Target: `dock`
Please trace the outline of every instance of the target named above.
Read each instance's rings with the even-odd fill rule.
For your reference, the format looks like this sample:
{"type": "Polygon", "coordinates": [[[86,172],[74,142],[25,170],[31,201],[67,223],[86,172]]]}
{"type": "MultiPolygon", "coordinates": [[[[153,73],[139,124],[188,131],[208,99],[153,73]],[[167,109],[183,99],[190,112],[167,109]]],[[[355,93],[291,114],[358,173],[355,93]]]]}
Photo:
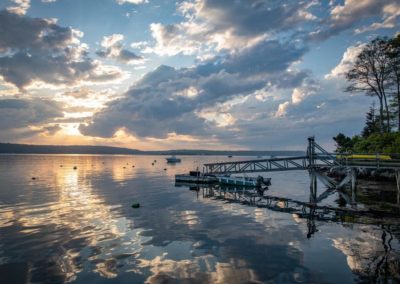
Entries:
{"type": "Polygon", "coordinates": [[[204,184],[208,184],[217,183],[218,179],[213,175],[205,175],[198,171],[190,171],[189,174],[179,174],[175,175],[175,181],[178,182],[185,183],[204,184]]]}
{"type": "Polygon", "coordinates": [[[357,174],[357,169],[378,169],[393,170],[395,174],[397,190],[398,190],[398,203],[400,203],[400,163],[399,154],[387,155],[389,154],[379,155],[381,154],[370,155],[359,153],[351,153],[347,154],[339,153],[330,153],[317,144],[314,137],[309,137],[305,156],[288,157],[240,161],[235,161],[204,164],[204,171],[205,175],[227,175],[241,173],[273,172],[278,171],[308,170],[310,176],[310,189],[315,202],[317,198],[317,179],[329,189],[339,190],[348,185],[350,186],[352,192],[356,190],[357,174]],[[344,170],[347,174],[340,180],[335,180],[326,174],[333,168],[344,170]]]}

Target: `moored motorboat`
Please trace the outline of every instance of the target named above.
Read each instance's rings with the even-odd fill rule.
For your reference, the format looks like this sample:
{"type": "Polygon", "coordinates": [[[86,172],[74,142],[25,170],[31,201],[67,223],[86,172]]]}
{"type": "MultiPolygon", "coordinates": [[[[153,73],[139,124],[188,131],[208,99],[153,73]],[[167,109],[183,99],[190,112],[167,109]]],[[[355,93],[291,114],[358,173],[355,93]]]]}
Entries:
{"type": "Polygon", "coordinates": [[[181,162],[181,159],[174,157],[176,156],[172,156],[167,158],[166,157],[167,163],[176,163],[181,162]]]}

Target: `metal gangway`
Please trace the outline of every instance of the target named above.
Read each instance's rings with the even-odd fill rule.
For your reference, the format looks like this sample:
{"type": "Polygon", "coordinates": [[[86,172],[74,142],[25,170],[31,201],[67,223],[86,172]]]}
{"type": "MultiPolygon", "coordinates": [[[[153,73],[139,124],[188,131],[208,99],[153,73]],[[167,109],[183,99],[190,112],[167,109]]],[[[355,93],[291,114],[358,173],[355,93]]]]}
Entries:
{"type": "Polygon", "coordinates": [[[305,170],[309,171],[311,179],[311,187],[316,191],[316,186],[317,179],[329,188],[339,189],[348,184],[351,185],[352,190],[355,190],[356,184],[356,171],[361,168],[368,169],[387,169],[394,170],[396,179],[397,188],[400,192],[400,159],[396,158],[390,158],[384,159],[378,154],[374,155],[375,158],[361,158],[367,155],[357,154],[330,153],[317,144],[314,137],[308,137],[308,146],[304,156],[300,156],[265,159],[211,163],[204,164],[204,173],[214,175],[227,175],[241,173],[245,174],[249,173],[266,172],[282,171],[305,170]],[[337,181],[327,176],[326,173],[333,168],[345,170],[346,175],[341,181],[337,181]]]}
{"type": "Polygon", "coordinates": [[[219,175],[239,173],[271,172],[276,171],[306,170],[335,167],[340,168],[361,168],[384,169],[389,169],[400,170],[400,159],[381,159],[379,154],[375,155],[376,159],[356,158],[349,158],[347,157],[364,156],[360,154],[354,154],[330,153],[316,143],[314,137],[309,137],[307,150],[305,156],[300,156],[277,158],[239,161],[234,161],[214,163],[208,163],[204,164],[205,173],[219,175]]]}

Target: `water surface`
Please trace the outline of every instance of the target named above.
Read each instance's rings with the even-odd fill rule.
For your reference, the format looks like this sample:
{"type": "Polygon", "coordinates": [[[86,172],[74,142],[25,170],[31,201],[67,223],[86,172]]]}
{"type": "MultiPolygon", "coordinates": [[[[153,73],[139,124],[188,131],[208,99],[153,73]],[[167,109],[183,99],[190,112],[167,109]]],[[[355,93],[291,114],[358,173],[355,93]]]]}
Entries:
{"type": "Polygon", "coordinates": [[[204,163],[229,160],[225,157],[182,156],[182,164],[167,165],[163,156],[93,156],[71,155],[0,155],[0,283],[268,283],[317,283],[400,282],[400,230],[399,219],[388,214],[384,217],[352,215],[346,211],[339,214],[334,208],[395,212],[399,210],[394,184],[368,183],[359,185],[358,194],[351,205],[345,194],[332,193],[318,204],[327,208],[302,212],[301,202],[309,202],[309,174],[303,171],[274,173],[264,175],[272,178],[272,186],[263,194],[270,199],[262,197],[255,192],[243,193],[239,189],[193,188],[186,186],[175,186],[174,175],[199,167],[204,163]],[[140,209],[131,208],[132,203],[140,203],[140,209]],[[288,199],[271,199],[271,195],[288,199]],[[294,200],[301,203],[290,203],[294,200]]]}

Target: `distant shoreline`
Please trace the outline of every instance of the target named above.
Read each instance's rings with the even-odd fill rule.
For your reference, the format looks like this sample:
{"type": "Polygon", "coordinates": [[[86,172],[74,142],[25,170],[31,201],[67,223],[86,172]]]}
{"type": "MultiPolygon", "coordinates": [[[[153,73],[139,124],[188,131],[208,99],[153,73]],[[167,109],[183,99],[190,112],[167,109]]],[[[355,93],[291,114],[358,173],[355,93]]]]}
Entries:
{"type": "Polygon", "coordinates": [[[184,149],[178,150],[165,150],[145,151],[134,149],[105,146],[93,146],[73,145],[69,146],[49,145],[34,145],[24,144],[4,143],[0,143],[0,154],[78,154],[101,155],[198,155],[215,156],[220,155],[243,156],[291,156],[304,155],[305,151],[281,150],[262,151],[242,150],[233,151],[207,150],[188,150],[184,149]]]}

